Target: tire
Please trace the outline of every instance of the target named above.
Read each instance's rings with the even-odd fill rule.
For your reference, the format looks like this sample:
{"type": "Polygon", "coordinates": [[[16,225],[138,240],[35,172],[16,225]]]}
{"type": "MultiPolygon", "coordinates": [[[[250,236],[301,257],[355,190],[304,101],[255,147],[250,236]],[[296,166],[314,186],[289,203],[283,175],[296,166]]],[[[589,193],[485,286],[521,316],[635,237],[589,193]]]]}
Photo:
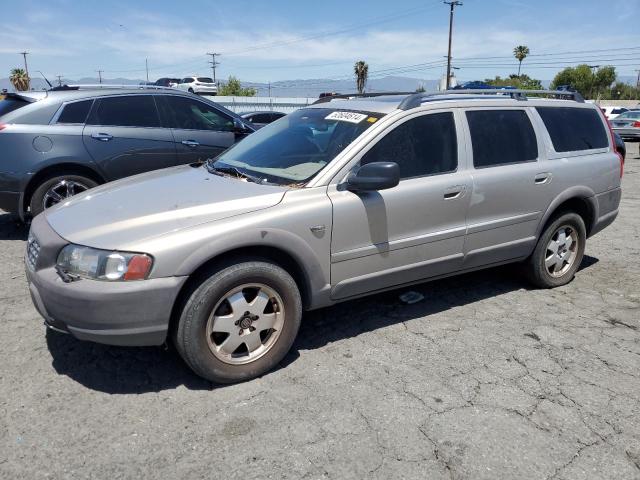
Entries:
{"type": "Polygon", "coordinates": [[[231,383],[245,381],[259,376],[273,369],[289,351],[299,330],[302,313],[302,305],[299,290],[293,278],[279,266],[265,261],[245,261],[210,273],[188,293],[173,335],[174,345],[184,360],[197,375],[216,383],[231,383]]]}
{"type": "Polygon", "coordinates": [[[584,254],[586,241],[586,228],[582,217],[575,213],[562,213],[555,217],[545,228],[540,237],[533,253],[525,264],[526,273],[530,281],[539,288],[552,288],[564,285],[571,281],[580,265],[584,254]],[[571,243],[568,247],[568,242],[562,240],[561,232],[564,232],[564,238],[571,238],[571,243]],[[554,253],[555,248],[560,253],[554,253]]]}
{"type": "Polygon", "coordinates": [[[69,197],[97,186],[97,182],[84,176],[72,174],[65,174],[47,178],[38,185],[34,191],[29,202],[30,215],[34,217],[46,209],[63,200],[69,197]],[[54,197],[51,193],[56,193],[59,197],[54,197]]]}

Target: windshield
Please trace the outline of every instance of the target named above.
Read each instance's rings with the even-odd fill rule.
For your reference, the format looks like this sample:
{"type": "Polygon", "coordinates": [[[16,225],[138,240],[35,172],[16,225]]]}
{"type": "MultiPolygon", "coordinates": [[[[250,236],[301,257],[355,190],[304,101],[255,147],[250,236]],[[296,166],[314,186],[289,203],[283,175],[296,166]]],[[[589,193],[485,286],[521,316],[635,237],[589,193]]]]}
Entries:
{"type": "Polygon", "coordinates": [[[296,111],[262,128],[219,156],[216,162],[210,165],[214,168],[232,166],[244,173],[259,177],[270,183],[276,183],[281,185],[306,183],[329,163],[353,141],[381,118],[384,114],[338,110],[327,108],[311,108],[296,111]]]}
{"type": "Polygon", "coordinates": [[[3,99],[0,96],[0,116],[4,115],[20,108],[29,104],[28,102],[9,97],[3,99]]]}

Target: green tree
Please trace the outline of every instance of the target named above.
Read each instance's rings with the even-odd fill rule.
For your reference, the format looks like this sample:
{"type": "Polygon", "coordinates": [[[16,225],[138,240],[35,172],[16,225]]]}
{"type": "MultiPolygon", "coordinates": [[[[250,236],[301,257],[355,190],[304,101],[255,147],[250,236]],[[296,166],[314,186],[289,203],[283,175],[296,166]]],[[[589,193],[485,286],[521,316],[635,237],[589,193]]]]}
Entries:
{"type": "Polygon", "coordinates": [[[240,80],[233,76],[230,76],[228,80],[219,90],[219,95],[228,96],[255,96],[257,92],[255,88],[243,88],[241,84],[240,80]]]}
{"type": "Polygon", "coordinates": [[[616,82],[611,88],[603,93],[602,98],[608,100],[631,100],[640,98],[640,90],[634,86],[621,82],[616,82]]]}
{"type": "Polygon", "coordinates": [[[358,93],[362,94],[364,92],[366,84],[368,77],[368,66],[366,62],[360,60],[355,63],[354,68],[354,72],[356,79],[356,84],[358,93]]]}
{"type": "Polygon", "coordinates": [[[28,91],[30,87],[30,80],[25,70],[20,68],[13,68],[10,73],[10,81],[14,87],[18,91],[28,91]]]}
{"type": "Polygon", "coordinates": [[[493,79],[486,79],[485,82],[490,85],[498,87],[504,87],[511,86],[519,89],[532,90],[538,90],[543,88],[540,80],[530,78],[527,74],[519,75],[512,74],[509,78],[502,78],[498,75],[493,79]]]}
{"type": "Polygon", "coordinates": [[[528,47],[523,45],[520,45],[515,47],[513,52],[515,57],[518,61],[519,62],[518,71],[518,76],[520,76],[522,62],[530,53],[530,51],[528,47]]]}
{"type": "Polygon", "coordinates": [[[561,86],[567,85],[573,88],[586,97],[596,97],[601,93],[610,89],[611,85],[616,79],[615,67],[611,66],[605,66],[598,69],[595,73],[589,65],[583,64],[574,67],[570,67],[566,68],[557,74],[552,83],[551,88],[556,89],[561,86]]]}

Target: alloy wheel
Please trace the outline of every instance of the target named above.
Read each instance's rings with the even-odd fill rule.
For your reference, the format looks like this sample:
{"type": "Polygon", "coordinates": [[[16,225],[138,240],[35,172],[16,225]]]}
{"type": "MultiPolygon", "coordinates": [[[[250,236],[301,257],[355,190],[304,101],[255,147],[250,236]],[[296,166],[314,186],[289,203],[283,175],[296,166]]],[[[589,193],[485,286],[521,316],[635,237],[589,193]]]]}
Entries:
{"type": "Polygon", "coordinates": [[[263,356],[275,345],[282,330],[285,318],[283,301],[279,294],[271,288],[263,284],[244,284],[233,289],[226,293],[213,309],[206,326],[207,343],[214,356],[223,362],[234,365],[239,365],[252,362],[263,356]]]}
{"type": "Polygon", "coordinates": [[[54,205],[59,203],[65,199],[88,190],[89,187],[81,183],[70,180],[61,180],[49,188],[43,197],[43,208],[46,209],[51,207],[54,205]]]}
{"type": "Polygon", "coordinates": [[[577,256],[578,248],[578,238],[576,230],[570,226],[564,225],[557,229],[551,237],[546,249],[545,258],[545,266],[549,274],[554,278],[562,277],[573,265],[577,256]]]}

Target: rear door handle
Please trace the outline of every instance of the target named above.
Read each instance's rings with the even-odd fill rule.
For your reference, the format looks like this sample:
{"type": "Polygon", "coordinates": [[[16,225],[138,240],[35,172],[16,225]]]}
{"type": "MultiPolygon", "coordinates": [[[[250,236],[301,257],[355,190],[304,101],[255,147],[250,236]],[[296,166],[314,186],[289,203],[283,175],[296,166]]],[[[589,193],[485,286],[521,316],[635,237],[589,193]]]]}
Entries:
{"type": "Polygon", "coordinates": [[[192,148],[198,147],[200,145],[199,142],[192,140],[184,140],[181,142],[184,146],[185,145],[192,148]]]}
{"type": "Polygon", "coordinates": [[[552,178],[552,174],[548,172],[543,172],[545,173],[540,173],[535,176],[534,179],[534,183],[539,185],[546,184],[550,182],[552,178]]]}
{"type": "Polygon", "coordinates": [[[104,133],[95,133],[90,136],[94,139],[105,142],[109,141],[114,138],[113,137],[112,135],[104,133]]]}
{"type": "Polygon", "coordinates": [[[466,185],[456,185],[447,188],[444,192],[444,199],[447,200],[461,198],[464,194],[466,190],[466,185]]]}

